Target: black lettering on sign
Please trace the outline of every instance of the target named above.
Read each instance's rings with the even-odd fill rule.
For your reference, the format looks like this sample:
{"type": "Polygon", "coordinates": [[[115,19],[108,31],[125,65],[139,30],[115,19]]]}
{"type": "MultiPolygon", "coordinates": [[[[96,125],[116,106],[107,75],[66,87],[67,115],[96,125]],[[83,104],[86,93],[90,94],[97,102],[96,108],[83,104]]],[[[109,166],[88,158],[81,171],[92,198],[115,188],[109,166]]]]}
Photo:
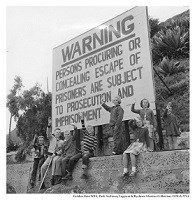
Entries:
{"type": "Polygon", "coordinates": [[[122,54],[123,50],[122,52],[122,44],[121,44],[119,45],[118,45],[114,47],[108,49],[99,53],[89,57],[85,59],[85,68],[91,67],[97,65],[99,63],[105,62],[106,61],[110,59],[112,59],[122,54]]]}
{"type": "Polygon", "coordinates": [[[81,61],[76,63],[75,63],[64,68],[60,70],[56,71],[56,80],[60,79],[73,74],[78,72],[82,70],[81,61]]]}
{"type": "MultiPolygon", "coordinates": [[[[75,113],[75,114],[68,115],[57,118],[55,118],[55,126],[57,127],[69,125],[71,123],[78,123],[80,122],[80,118],[79,113],[75,113]]],[[[88,110],[83,112],[85,120],[88,121],[95,120],[100,118],[100,112],[102,108],[100,107],[97,108],[88,110]]]]}
{"type": "Polygon", "coordinates": [[[62,114],[63,112],[63,106],[61,104],[60,106],[56,106],[56,115],[62,114]]]}
{"type": "Polygon", "coordinates": [[[55,102],[56,104],[64,102],[68,100],[70,100],[82,97],[86,95],[86,92],[85,87],[87,86],[81,86],[83,87],[79,87],[72,90],[67,91],[63,93],[57,94],[56,96],[56,100],[55,102]]]}
{"type": "Polygon", "coordinates": [[[138,61],[140,58],[139,54],[142,52],[138,52],[134,54],[131,54],[129,58],[130,64],[132,66],[139,63],[138,62],[138,61]]]}
{"type": "Polygon", "coordinates": [[[81,84],[89,81],[90,79],[90,73],[91,72],[87,71],[76,75],[63,80],[60,80],[60,81],[56,83],[56,92],[67,89],[68,88],[73,87],[73,86],[81,84]]]}
{"type": "Polygon", "coordinates": [[[111,99],[111,91],[106,92],[101,94],[95,94],[97,95],[87,97],[76,101],[70,102],[67,103],[67,108],[66,108],[67,110],[66,111],[67,113],[72,112],[83,109],[83,108],[87,108],[99,105],[101,104],[101,100],[103,97],[106,101],[107,102],[111,101],[112,97],[111,99]]]}
{"type": "Polygon", "coordinates": [[[95,93],[103,90],[102,85],[103,87],[102,80],[99,81],[95,82],[91,84],[91,93],[90,91],[91,95],[93,93],[95,93]]]}
{"type": "Polygon", "coordinates": [[[134,95],[133,85],[129,85],[125,87],[123,87],[118,89],[118,96],[122,97],[120,98],[122,99],[128,97],[130,97],[134,95]]]}
{"type": "Polygon", "coordinates": [[[77,41],[73,43],[61,50],[63,62],[62,67],[64,67],[67,65],[89,56],[93,54],[120,43],[124,40],[126,40],[135,37],[135,33],[133,33],[134,29],[134,23],[131,21],[135,18],[131,15],[125,17],[122,21],[117,21],[116,24],[109,24],[106,26],[101,26],[97,29],[96,33],[94,33],[83,38],[81,42],[77,41]],[[106,43],[111,43],[106,45],[105,46],[106,43]],[[126,36],[128,37],[123,37],[126,36]]]}
{"type": "Polygon", "coordinates": [[[117,68],[120,70],[124,69],[123,68],[123,58],[119,59],[113,61],[108,64],[103,65],[95,68],[95,78],[98,78],[111,73],[116,72],[117,68]]]}
{"type": "Polygon", "coordinates": [[[138,37],[129,41],[129,51],[131,51],[135,49],[141,48],[140,44],[141,40],[140,42],[140,37],[138,37]]]}
{"type": "Polygon", "coordinates": [[[119,86],[123,84],[124,84],[128,83],[132,81],[136,81],[137,79],[141,79],[142,76],[141,75],[142,70],[143,66],[130,70],[126,71],[122,74],[117,74],[113,76],[107,78],[108,86],[108,88],[119,86]]]}

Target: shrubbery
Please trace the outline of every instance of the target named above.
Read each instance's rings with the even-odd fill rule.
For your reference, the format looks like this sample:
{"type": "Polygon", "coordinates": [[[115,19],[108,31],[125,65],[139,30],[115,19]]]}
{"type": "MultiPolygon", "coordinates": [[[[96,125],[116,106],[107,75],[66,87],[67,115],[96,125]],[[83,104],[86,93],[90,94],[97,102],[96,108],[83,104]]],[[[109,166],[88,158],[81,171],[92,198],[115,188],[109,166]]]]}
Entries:
{"type": "Polygon", "coordinates": [[[21,145],[18,150],[15,156],[15,160],[18,162],[22,162],[25,161],[26,157],[26,146],[25,145],[21,145]]]}
{"type": "Polygon", "coordinates": [[[167,84],[172,93],[171,95],[170,93],[165,86],[156,75],[155,78],[156,99],[158,106],[160,109],[162,114],[168,102],[172,102],[173,109],[173,113],[177,116],[178,120],[180,123],[182,131],[189,131],[189,69],[189,59],[187,59],[180,62],[181,68],[185,68],[184,72],[175,73],[168,76],[164,76],[164,75],[161,76],[166,84],[167,84]]]}
{"type": "Polygon", "coordinates": [[[6,152],[8,153],[13,151],[17,151],[19,147],[16,143],[15,145],[12,140],[10,140],[8,146],[7,144],[6,152]]]}
{"type": "Polygon", "coordinates": [[[170,19],[163,23],[159,24],[155,20],[150,26],[158,26],[155,28],[153,27],[153,30],[161,29],[151,37],[152,47],[153,63],[154,67],[165,83],[171,91],[171,93],[162,82],[156,74],[154,78],[155,82],[156,100],[157,104],[160,109],[162,114],[168,102],[172,102],[173,112],[177,117],[178,121],[180,122],[180,126],[182,131],[189,131],[189,41],[189,29],[190,25],[189,16],[189,11],[186,11],[184,16],[181,14],[170,19]]]}

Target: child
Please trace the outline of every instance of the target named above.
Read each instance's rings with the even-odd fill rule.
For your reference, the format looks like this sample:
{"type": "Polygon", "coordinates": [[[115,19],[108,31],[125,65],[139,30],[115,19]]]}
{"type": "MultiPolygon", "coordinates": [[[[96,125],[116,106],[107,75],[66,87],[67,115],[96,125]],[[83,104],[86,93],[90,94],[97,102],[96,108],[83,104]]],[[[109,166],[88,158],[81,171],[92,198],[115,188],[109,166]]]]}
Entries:
{"type": "Polygon", "coordinates": [[[84,120],[84,116],[80,114],[82,126],[82,132],[84,136],[83,141],[83,148],[82,152],[77,154],[70,158],[67,169],[68,173],[65,178],[71,180],[72,178],[72,172],[78,160],[82,157],[82,167],[83,173],[81,177],[83,179],[87,179],[88,177],[88,172],[89,158],[94,156],[95,151],[97,144],[97,139],[94,133],[93,127],[90,125],[87,126],[87,128],[85,127],[84,120]]]}
{"type": "Polygon", "coordinates": [[[179,127],[176,117],[172,112],[171,102],[169,102],[167,106],[163,115],[164,122],[166,133],[167,139],[168,137],[168,143],[170,151],[172,149],[176,149],[177,137],[178,135],[179,137],[181,133],[179,127]]]}
{"type": "Polygon", "coordinates": [[[148,151],[152,151],[149,147],[149,136],[148,129],[144,127],[143,126],[143,122],[141,118],[139,117],[138,117],[133,120],[130,121],[129,124],[133,131],[134,136],[133,140],[134,142],[130,144],[130,146],[124,151],[123,156],[123,160],[124,170],[123,175],[124,177],[129,176],[128,168],[128,164],[129,158],[128,159],[129,154],[130,154],[132,169],[130,176],[135,176],[136,174],[136,156],[140,154],[142,152],[148,150],[148,151]],[[147,149],[146,147],[147,145],[147,149]]]}
{"type": "Polygon", "coordinates": [[[54,152],[55,157],[54,155],[52,162],[52,174],[51,185],[53,185],[57,184],[61,182],[62,173],[61,172],[61,156],[62,154],[64,141],[62,140],[61,139],[61,133],[60,129],[56,129],[56,131],[60,130],[59,139],[58,137],[58,133],[57,131],[56,138],[57,141],[56,146],[54,152]]]}
{"type": "Polygon", "coordinates": [[[150,105],[149,101],[146,99],[142,99],[140,103],[140,107],[141,105],[142,109],[135,109],[135,105],[136,101],[133,102],[131,109],[132,112],[139,114],[142,120],[143,120],[144,126],[148,128],[149,134],[150,147],[153,151],[154,149],[154,133],[156,130],[156,119],[155,119],[153,111],[150,108],[149,110],[150,105]]]}
{"type": "MultiPolygon", "coordinates": [[[[41,180],[43,180],[43,178],[47,168],[48,168],[54,157],[56,156],[58,145],[61,146],[62,146],[63,142],[63,140],[60,140],[61,134],[61,130],[58,128],[55,129],[54,134],[52,134],[52,125],[51,127],[52,122],[51,118],[48,118],[48,125],[46,133],[47,133],[47,137],[49,140],[49,146],[47,154],[48,156],[44,163],[43,164],[41,168],[41,180]]],[[[44,181],[40,189],[44,189],[45,188],[44,181]]],[[[54,166],[56,165],[53,165],[52,172],[54,172],[54,166]]]]}
{"type": "MultiPolygon", "coordinates": [[[[63,153],[61,157],[62,157],[61,161],[62,171],[62,179],[67,179],[65,178],[67,174],[66,175],[68,167],[68,166],[71,158],[79,152],[77,152],[76,143],[76,139],[77,129],[75,125],[73,124],[69,124],[73,126],[74,126],[74,132],[75,133],[71,134],[71,131],[67,130],[66,132],[65,130],[65,141],[63,147],[63,153]]],[[[70,179],[72,178],[70,177],[69,177],[70,179]]]]}
{"type": "Polygon", "coordinates": [[[113,155],[122,154],[123,150],[122,145],[122,121],[124,113],[124,111],[120,105],[121,103],[121,98],[118,96],[116,96],[112,101],[112,103],[115,105],[112,107],[110,107],[105,104],[105,99],[102,99],[102,107],[109,112],[110,112],[110,123],[109,121],[110,127],[110,131],[113,135],[114,145],[113,151],[112,153],[113,155]]]}
{"type": "Polygon", "coordinates": [[[36,178],[37,172],[38,168],[39,170],[39,180],[41,177],[40,169],[43,164],[44,163],[47,149],[47,145],[45,143],[44,137],[42,136],[37,137],[37,135],[35,135],[33,142],[33,146],[35,150],[34,159],[33,168],[31,176],[30,182],[32,189],[35,185],[36,178]]]}

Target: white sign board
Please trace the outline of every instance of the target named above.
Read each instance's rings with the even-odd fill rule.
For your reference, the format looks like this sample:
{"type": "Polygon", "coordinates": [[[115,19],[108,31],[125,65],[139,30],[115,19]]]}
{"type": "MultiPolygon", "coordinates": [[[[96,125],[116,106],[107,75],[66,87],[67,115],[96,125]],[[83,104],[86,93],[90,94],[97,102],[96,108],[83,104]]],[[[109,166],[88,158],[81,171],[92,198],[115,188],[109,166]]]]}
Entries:
{"type": "Polygon", "coordinates": [[[155,110],[155,101],[153,79],[149,40],[148,28],[147,7],[136,7],[128,11],[85,33],[53,49],[52,106],[52,123],[54,128],[60,127],[62,131],[70,128],[69,123],[75,123],[80,128],[80,123],[79,112],[83,112],[85,117],[86,124],[90,124],[94,126],[108,123],[110,114],[102,108],[100,100],[105,97],[107,105],[112,106],[111,100],[118,95],[123,99],[121,105],[124,110],[124,116],[123,120],[127,120],[136,115],[131,112],[131,104],[135,98],[137,101],[136,108],[140,108],[139,102],[144,98],[149,99],[151,109],[155,110]]]}

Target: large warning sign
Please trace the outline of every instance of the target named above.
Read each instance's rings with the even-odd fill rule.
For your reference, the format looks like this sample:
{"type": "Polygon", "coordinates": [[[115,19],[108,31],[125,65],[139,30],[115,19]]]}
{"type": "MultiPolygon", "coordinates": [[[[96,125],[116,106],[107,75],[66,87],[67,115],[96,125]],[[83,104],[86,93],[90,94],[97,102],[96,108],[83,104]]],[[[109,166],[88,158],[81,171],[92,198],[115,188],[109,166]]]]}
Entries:
{"type": "Polygon", "coordinates": [[[52,101],[52,121],[54,128],[59,127],[63,130],[70,128],[69,123],[75,123],[80,128],[80,123],[79,112],[83,112],[86,123],[94,126],[109,123],[109,113],[104,110],[101,106],[101,101],[102,97],[106,99],[106,104],[112,106],[111,99],[118,95],[121,97],[122,101],[121,105],[125,112],[123,120],[131,119],[134,115],[131,111],[131,104],[135,98],[138,102],[136,105],[137,109],[141,99],[146,98],[150,101],[151,109],[155,110],[155,103],[152,68],[150,50],[148,28],[147,7],[136,7],[128,11],[85,33],[53,49],[53,68],[52,101]]]}

